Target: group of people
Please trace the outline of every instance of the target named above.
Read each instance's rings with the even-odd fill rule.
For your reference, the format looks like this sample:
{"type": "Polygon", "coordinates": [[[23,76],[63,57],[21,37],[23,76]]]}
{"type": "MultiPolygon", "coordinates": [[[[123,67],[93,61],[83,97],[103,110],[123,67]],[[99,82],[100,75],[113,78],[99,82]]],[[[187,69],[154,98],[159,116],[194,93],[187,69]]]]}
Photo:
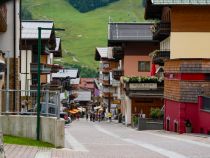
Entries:
{"type": "Polygon", "coordinates": [[[99,122],[103,120],[104,120],[104,115],[105,117],[104,112],[90,112],[88,113],[87,111],[86,116],[86,120],[89,120],[95,122],[95,121],[99,121],[99,122]]]}

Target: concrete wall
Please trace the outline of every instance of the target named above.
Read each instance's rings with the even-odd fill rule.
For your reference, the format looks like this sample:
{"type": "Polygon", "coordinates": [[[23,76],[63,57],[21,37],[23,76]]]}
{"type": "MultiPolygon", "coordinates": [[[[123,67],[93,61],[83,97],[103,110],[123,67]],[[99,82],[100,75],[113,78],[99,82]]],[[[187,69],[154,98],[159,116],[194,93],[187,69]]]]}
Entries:
{"type": "MultiPolygon", "coordinates": [[[[24,137],[29,138],[36,139],[36,123],[37,117],[35,116],[31,116],[15,115],[11,116],[7,115],[0,115],[0,132],[2,129],[3,134],[15,136],[24,137]]],[[[45,142],[51,143],[55,145],[55,147],[64,147],[64,120],[58,120],[57,118],[51,117],[41,117],[41,124],[40,139],[45,142]]]]}

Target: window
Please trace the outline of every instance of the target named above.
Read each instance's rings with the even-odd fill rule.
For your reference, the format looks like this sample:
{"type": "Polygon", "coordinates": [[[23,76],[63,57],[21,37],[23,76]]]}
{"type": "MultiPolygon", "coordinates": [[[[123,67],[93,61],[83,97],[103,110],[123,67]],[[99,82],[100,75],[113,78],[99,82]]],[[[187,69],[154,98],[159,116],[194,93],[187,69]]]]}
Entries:
{"type": "Polygon", "coordinates": [[[141,72],[150,72],[150,61],[139,61],[138,64],[138,71],[141,72]]]}

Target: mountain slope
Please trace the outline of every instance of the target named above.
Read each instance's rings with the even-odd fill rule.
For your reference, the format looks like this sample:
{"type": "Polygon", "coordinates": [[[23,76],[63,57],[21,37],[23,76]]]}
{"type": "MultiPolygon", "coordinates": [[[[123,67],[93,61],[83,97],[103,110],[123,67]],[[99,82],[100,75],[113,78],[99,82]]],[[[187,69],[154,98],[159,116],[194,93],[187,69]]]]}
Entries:
{"type": "Polygon", "coordinates": [[[96,69],[98,66],[97,62],[94,61],[94,55],[95,47],[102,47],[107,45],[107,26],[109,15],[113,21],[118,22],[124,22],[143,21],[143,9],[141,0],[121,0],[117,2],[113,3],[108,6],[104,7],[91,11],[87,13],[80,13],[68,3],[68,0],[23,0],[23,5],[27,7],[31,12],[34,19],[49,19],[55,21],[55,26],[60,28],[64,28],[67,30],[64,32],[59,32],[57,33],[63,40],[62,46],[64,51],[63,52],[64,57],[59,61],[68,63],[77,64],[88,67],[96,69]]]}

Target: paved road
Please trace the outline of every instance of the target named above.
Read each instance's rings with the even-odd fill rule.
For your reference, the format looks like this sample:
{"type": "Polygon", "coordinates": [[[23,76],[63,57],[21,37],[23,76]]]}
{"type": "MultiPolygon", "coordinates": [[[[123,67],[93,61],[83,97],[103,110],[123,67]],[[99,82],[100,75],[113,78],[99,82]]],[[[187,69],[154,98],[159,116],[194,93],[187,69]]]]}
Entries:
{"type": "Polygon", "coordinates": [[[210,138],[197,136],[180,135],[173,133],[169,133],[161,131],[144,131],[140,132],[122,125],[114,123],[100,122],[102,123],[94,122],[89,122],[85,120],[74,121],[69,127],[66,127],[66,147],[74,150],[69,154],[74,158],[111,158],[163,158],[167,157],[172,158],[210,158],[210,138]]]}
{"type": "Polygon", "coordinates": [[[89,122],[85,120],[78,120],[80,121],[75,121],[69,126],[65,127],[66,144],[66,148],[62,149],[52,149],[32,147],[27,146],[11,145],[6,145],[5,148],[7,158],[167,158],[210,158],[210,138],[192,135],[181,135],[173,133],[169,133],[162,131],[137,131],[135,130],[116,123],[100,122],[102,123],[94,122],[89,122]]]}

